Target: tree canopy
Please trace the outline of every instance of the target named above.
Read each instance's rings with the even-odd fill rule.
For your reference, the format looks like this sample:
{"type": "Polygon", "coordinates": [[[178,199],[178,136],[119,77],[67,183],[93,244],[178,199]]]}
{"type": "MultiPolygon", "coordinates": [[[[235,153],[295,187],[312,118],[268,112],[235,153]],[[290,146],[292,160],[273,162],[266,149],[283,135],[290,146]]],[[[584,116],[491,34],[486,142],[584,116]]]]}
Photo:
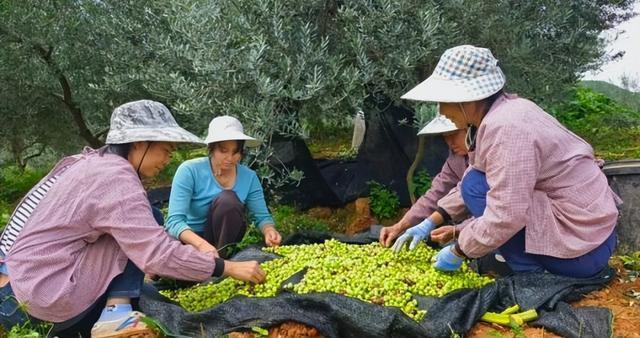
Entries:
{"type": "MultiPolygon", "coordinates": [[[[574,85],[582,72],[597,67],[605,52],[599,33],[632,16],[632,0],[537,0],[533,1],[429,0],[361,0],[349,1],[327,0],[165,0],[151,1],[129,0],[7,0],[0,3],[0,42],[4,46],[0,58],[0,137],[4,150],[23,160],[45,146],[60,152],[69,152],[85,144],[96,147],[102,144],[113,107],[131,100],[145,98],[158,100],[168,105],[182,126],[203,135],[209,121],[217,115],[230,114],[240,118],[250,132],[267,141],[274,135],[306,135],[311,124],[343,124],[359,109],[376,109],[375,98],[384,97],[398,104],[414,104],[398,100],[402,94],[429,75],[445,49],[460,44],[472,44],[489,48],[500,61],[508,80],[507,89],[546,105],[554,104],[574,85]]],[[[268,142],[257,156],[269,157],[268,142]]]]}

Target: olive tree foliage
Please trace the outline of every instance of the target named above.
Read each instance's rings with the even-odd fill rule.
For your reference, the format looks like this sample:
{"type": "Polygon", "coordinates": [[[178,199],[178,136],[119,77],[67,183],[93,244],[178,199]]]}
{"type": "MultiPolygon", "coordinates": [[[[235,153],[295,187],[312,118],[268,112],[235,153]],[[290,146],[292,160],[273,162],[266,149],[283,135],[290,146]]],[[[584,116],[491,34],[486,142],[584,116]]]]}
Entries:
{"type": "Polygon", "coordinates": [[[308,125],[340,123],[348,120],[357,110],[366,108],[368,98],[373,95],[399,97],[414,80],[415,65],[424,63],[427,57],[444,48],[444,42],[428,37],[447,34],[453,30],[439,20],[435,5],[422,9],[418,1],[401,4],[394,1],[380,2],[380,8],[364,2],[338,6],[335,2],[319,1],[276,1],[254,2],[230,1],[185,1],[168,3],[165,9],[167,32],[158,36],[159,53],[152,64],[117,78],[118,83],[142,77],[148,91],[171,102],[174,110],[193,117],[189,121],[191,129],[202,130],[215,115],[227,114],[240,117],[250,133],[265,141],[265,146],[251,156],[252,164],[259,168],[260,177],[272,187],[282,176],[300,180],[301,172],[290,172],[278,165],[269,146],[274,137],[300,136],[307,137],[308,125]]]}
{"type": "MultiPolygon", "coordinates": [[[[380,108],[380,102],[411,105],[432,115],[434,110],[398,99],[402,94],[429,75],[445,49],[462,43],[489,47],[500,61],[508,79],[507,89],[546,104],[556,102],[575,82],[579,73],[597,66],[604,55],[603,41],[598,38],[598,33],[631,16],[631,0],[482,1],[478,0],[359,0],[349,1],[327,0],[159,0],[155,1],[133,0],[6,0],[0,4],[0,42],[6,47],[0,55],[0,66],[10,89],[0,102],[0,123],[20,115],[26,135],[56,135],[68,143],[48,142],[49,136],[37,141],[59,150],[85,143],[97,147],[103,142],[111,110],[117,105],[133,99],[150,98],[168,104],[181,125],[204,136],[208,122],[215,116],[227,114],[239,117],[249,133],[265,141],[263,146],[249,154],[250,161],[270,185],[277,182],[277,162],[269,145],[275,137],[292,136],[308,137],[310,126],[321,124],[345,124],[359,108],[367,112],[380,108]],[[29,119],[37,121],[52,134],[31,130],[29,119]]],[[[299,179],[300,173],[286,171],[280,174],[299,179]]]]}
{"type": "MultiPolygon", "coordinates": [[[[96,89],[96,84],[103,82],[109,68],[120,67],[122,72],[129,71],[127,61],[141,63],[145,48],[139,40],[141,35],[133,34],[136,25],[143,26],[138,11],[124,15],[111,9],[107,10],[97,1],[15,1],[9,0],[0,3],[0,43],[3,47],[0,57],[1,91],[0,109],[0,137],[3,150],[11,153],[13,158],[27,158],[36,154],[33,149],[49,149],[61,153],[72,153],[85,144],[95,147],[101,146],[107,129],[110,112],[114,106],[130,99],[145,96],[144,89],[134,83],[107,88],[96,89]],[[119,24],[103,25],[99,20],[113,16],[127,19],[119,24]]],[[[122,6],[119,10],[126,11],[128,7],[122,6]]]]}

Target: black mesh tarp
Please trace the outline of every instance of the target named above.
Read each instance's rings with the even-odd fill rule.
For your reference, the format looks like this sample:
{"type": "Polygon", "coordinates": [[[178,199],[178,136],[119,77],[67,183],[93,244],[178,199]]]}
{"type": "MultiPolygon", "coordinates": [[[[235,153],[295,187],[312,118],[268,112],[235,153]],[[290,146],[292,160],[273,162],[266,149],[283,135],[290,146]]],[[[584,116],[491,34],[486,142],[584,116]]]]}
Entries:
{"type": "MultiPolygon", "coordinates": [[[[375,181],[388,187],[397,193],[402,207],[411,206],[406,181],[406,173],[414,160],[417,148],[417,130],[409,124],[414,120],[414,112],[400,106],[389,105],[380,111],[375,111],[367,114],[366,123],[367,127],[364,140],[359,149],[356,158],[352,160],[313,159],[302,139],[281,138],[272,142],[276,161],[274,165],[284,164],[289,169],[296,168],[304,172],[305,177],[298,185],[285,187],[280,191],[284,203],[293,204],[302,209],[317,206],[339,206],[363,196],[367,196],[369,192],[368,181],[375,181]]],[[[433,177],[440,171],[448,155],[448,148],[441,137],[429,137],[426,143],[424,158],[417,171],[425,170],[433,177]]]]}
{"type": "MultiPolygon", "coordinates": [[[[176,333],[194,336],[216,336],[257,326],[267,327],[291,320],[312,326],[328,337],[450,337],[452,332],[464,334],[471,328],[481,315],[488,311],[500,311],[514,304],[519,304],[522,309],[537,309],[541,317],[530,325],[544,327],[565,337],[609,337],[611,333],[611,312],[605,308],[573,308],[566,303],[604,286],[614,278],[614,269],[607,269],[596,277],[585,279],[576,279],[541,273],[523,274],[500,278],[480,289],[468,289],[456,291],[441,298],[416,297],[421,307],[429,312],[420,323],[413,321],[398,309],[368,303],[337,294],[321,293],[301,295],[283,292],[272,298],[250,298],[238,296],[208,310],[198,313],[190,313],[158,294],[153,287],[146,287],[140,302],[142,311],[164,323],[168,328],[176,333]]],[[[287,240],[287,244],[320,242],[333,236],[323,233],[291,235],[287,240]]],[[[255,248],[248,248],[233,259],[266,261],[275,257],[255,248]]],[[[376,238],[375,234],[363,233],[353,237],[337,236],[339,240],[355,243],[370,242],[376,238]]]]}

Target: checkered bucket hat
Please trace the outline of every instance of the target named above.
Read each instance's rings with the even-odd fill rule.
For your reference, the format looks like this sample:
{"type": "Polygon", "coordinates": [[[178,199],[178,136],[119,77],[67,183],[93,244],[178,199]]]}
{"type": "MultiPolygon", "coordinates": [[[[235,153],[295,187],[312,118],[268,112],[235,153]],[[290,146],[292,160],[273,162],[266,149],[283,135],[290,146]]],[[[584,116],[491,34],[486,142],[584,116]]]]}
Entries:
{"type": "Polygon", "coordinates": [[[141,100],[127,103],[115,108],[111,116],[110,129],[107,135],[105,144],[120,144],[141,141],[152,141],[203,144],[202,140],[193,134],[180,127],[175,120],[166,106],[158,102],[147,100],[141,100]]]}
{"type": "Polygon", "coordinates": [[[461,45],[447,50],[443,53],[432,75],[401,97],[405,99],[438,102],[468,102],[480,100],[488,97],[497,92],[504,87],[506,80],[504,75],[498,64],[498,60],[494,57],[489,49],[466,45],[461,45]]]}

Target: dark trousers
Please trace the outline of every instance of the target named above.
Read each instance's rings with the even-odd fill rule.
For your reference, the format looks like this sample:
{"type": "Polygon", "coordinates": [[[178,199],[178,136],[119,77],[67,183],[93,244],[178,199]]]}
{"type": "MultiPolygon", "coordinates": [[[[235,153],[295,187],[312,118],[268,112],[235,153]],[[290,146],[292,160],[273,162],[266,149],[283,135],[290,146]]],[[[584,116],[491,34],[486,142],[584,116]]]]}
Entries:
{"type": "Polygon", "coordinates": [[[225,190],[218,195],[211,205],[206,223],[201,236],[211,244],[218,250],[221,257],[226,258],[223,250],[228,244],[237,243],[241,241],[245,234],[247,229],[247,223],[245,219],[245,207],[238,198],[235,192],[229,190],[225,190]]]}
{"type": "MultiPolygon", "coordinates": [[[[575,258],[565,259],[542,255],[530,254],[525,252],[525,229],[522,229],[500,247],[498,251],[505,259],[507,263],[514,272],[538,272],[547,271],[559,275],[580,278],[587,278],[595,275],[608,265],[608,261],[614,251],[616,243],[616,235],[615,230],[600,246],[585,254],[575,258]]],[[[466,206],[474,217],[482,216],[486,207],[486,198],[489,188],[484,172],[472,169],[464,177],[461,186],[461,193],[466,206]]]]}

